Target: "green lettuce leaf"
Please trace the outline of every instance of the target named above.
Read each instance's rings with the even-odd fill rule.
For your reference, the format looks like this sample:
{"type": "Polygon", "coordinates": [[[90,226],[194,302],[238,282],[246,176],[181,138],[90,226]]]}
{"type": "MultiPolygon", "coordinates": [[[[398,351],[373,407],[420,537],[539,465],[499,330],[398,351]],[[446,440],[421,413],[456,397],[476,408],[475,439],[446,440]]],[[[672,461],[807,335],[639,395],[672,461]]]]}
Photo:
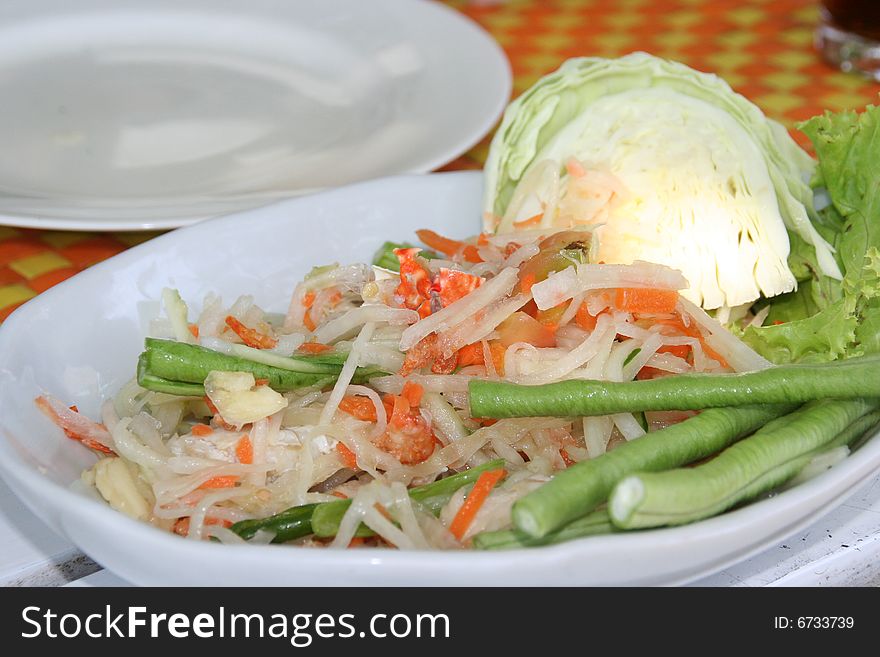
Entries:
{"type": "Polygon", "coordinates": [[[770,300],[771,310],[767,318],[768,326],[746,329],[742,337],[766,358],[778,363],[830,360],[880,351],[880,157],[880,107],[868,106],[864,112],[827,113],[809,120],[799,126],[812,140],[820,162],[812,185],[830,197],[831,205],[820,213],[816,226],[818,231],[836,250],[835,256],[844,274],[843,281],[821,275],[811,246],[793,237],[789,264],[799,281],[799,290],[770,300]]]}

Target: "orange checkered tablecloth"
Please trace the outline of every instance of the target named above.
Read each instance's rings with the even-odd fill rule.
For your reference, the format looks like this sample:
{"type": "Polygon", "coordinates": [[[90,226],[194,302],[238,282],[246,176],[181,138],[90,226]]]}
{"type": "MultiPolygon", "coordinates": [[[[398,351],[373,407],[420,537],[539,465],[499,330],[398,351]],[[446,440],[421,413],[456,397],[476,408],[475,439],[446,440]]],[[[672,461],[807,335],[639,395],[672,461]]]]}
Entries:
{"type": "MultiPolygon", "coordinates": [[[[481,23],[500,43],[510,58],[514,74],[514,95],[518,95],[545,74],[557,68],[565,59],[577,56],[616,56],[639,50],[686,63],[695,68],[720,74],[738,91],[757,103],[769,115],[790,127],[824,110],[856,109],[878,100],[880,85],[826,67],[812,48],[812,34],[818,18],[818,0],[447,0],[449,4],[481,23]]],[[[156,233],[93,233],[29,230],[0,226],[0,321],[21,304],[77,272],[149,238],[156,233]]],[[[480,168],[486,158],[489,136],[470,151],[442,169],[480,168]]],[[[796,137],[804,145],[806,139],[797,132],[796,137]]]]}

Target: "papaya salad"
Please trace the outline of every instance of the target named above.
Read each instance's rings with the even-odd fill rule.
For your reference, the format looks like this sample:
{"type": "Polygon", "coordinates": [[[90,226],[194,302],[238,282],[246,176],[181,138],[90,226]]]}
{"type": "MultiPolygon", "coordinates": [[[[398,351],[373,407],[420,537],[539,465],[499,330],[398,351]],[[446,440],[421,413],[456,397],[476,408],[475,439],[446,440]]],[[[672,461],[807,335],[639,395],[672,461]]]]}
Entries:
{"type": "Polygon", "coordinates": [[[483,232],[461,240],[424,228],[412,243],[384,243],[370,263],[320,263],[292,288],[286,311],[272,312],[245,295],[228,304],[218,295],[186,300],[167,288],[130,382],[104,403],[100,418],[89,418],[47,394],[35,402],[62,430],[100,457],[81,477],[111,508],[191,540],[336,548],[499,549],[546,545],[584,536],[696,522],[823,472],[869,438],[880,421],[880,157],[880,109],[822,115],[800,126],[813,142],[819,162],[800,149],[786,131],[716,77],[638,52],[618,60],[571,59],[511,104],[492,143],[486,169],[483,232]]]}

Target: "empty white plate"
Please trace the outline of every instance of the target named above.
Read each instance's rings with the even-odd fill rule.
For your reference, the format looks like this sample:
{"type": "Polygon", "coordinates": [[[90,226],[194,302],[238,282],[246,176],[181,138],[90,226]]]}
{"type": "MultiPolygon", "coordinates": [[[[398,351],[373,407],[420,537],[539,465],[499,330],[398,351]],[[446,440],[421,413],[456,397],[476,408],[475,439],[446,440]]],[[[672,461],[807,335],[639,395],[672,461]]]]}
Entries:
{"type": "Polygon", "coordinates": [[[8,0],[0,6],[0,178],[0,223],[41,228],[108,230],[168,228],[314,190],[394,173],[429,171],[466,151],[488,131],[508,101],[511,79],[506,57],[490,36],[464,16],[440,4],[423,0],[325,0],[313,2],[262,0],[81,0],[73,4],[64,0],[8,0]]]}

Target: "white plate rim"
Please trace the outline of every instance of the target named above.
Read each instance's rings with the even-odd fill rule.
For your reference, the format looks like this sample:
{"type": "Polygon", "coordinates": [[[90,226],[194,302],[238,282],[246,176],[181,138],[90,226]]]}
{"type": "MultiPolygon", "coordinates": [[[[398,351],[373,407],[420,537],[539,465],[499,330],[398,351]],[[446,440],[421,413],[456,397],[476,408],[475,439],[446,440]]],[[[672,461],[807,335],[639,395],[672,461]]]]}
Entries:
{"type": "MultiPolygon", "coordinates": [[[[428,21],[434,16],[439,17],[463,32],[472,35],[483,50],[479,63],[499,86],[499,92],[490,105],[491,109],[481,117],[476,117],[472,126],[444,148],[426,154],[418,164],[400,171],[395,175],[418,174],[427,173],[451,162],[468,151],[482,140],[496,124],[509,101],[513,86],[513,75],[510,62],[504,50],[489,32],[473,19],[452,7],[435,0],[406,0],[409,5],[420,6],[428,21]]],[[[95,232],[161,231],[190,225],[212,218],[238,213],[304,195],[315,193],[324,190],[292,190],[289,196],[260,201],[226,212],[190,215],[185,213],[178,217],[169,217],[152,220],[129,219],[121,220],[98,220],[61,218],[48,215],[31,216],[0,212],[0,225],[15,228],[95,232]]]]}

